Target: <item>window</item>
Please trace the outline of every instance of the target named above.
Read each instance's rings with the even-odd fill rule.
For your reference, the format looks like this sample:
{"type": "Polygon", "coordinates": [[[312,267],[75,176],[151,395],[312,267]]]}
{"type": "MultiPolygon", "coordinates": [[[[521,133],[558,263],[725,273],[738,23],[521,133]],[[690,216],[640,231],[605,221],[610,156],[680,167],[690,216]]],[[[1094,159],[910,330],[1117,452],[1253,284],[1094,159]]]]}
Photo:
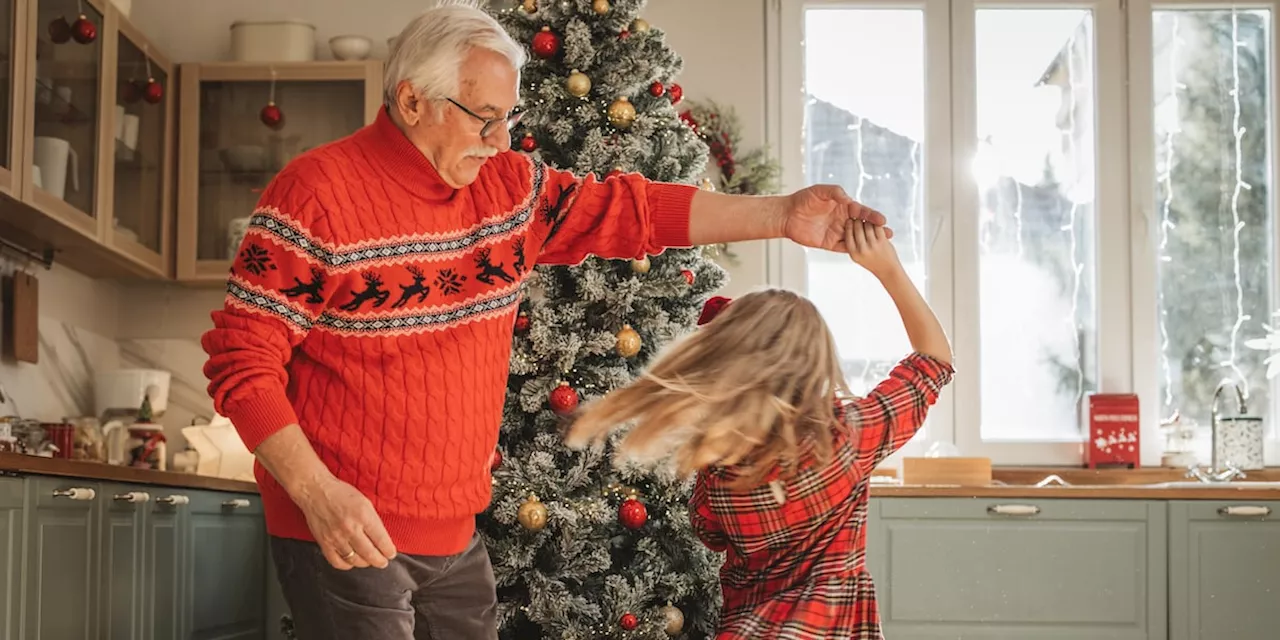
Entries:
{"type": "Polygon", "coordinates": [[[987,440],[1080,440],[1080,408],[1085,397],[1096,389],[1098,371],[1095,285],[1096,271],[1095,62],[1092,12],[1073,9],[978,9],[975,16],[977,149],[972,175],[979,201],[978,224],[981,437],[987,440]]]}
{"type": "MultiPolygon", "coordinates": [[[[1193,9],[1157,8],[1151,15],[1156,227],[1159,417],[1166,421],[1178,414],[1184,422],[1208,426],[1212,397],[1219,382],[1230,379],[1249,393],[1251,412],[1268,412],[1270,388],[1262,361],[1267,354],[1244,347],[1245,341],[1261,336],[1261,323],[1269,321],[1274,302],[1273,208],[1271,99],[1272,12],[1267,9],[1200,8],[1193,9]]],[[[1206,456],[1206,441],[1198,447],[1206,456]]]]}

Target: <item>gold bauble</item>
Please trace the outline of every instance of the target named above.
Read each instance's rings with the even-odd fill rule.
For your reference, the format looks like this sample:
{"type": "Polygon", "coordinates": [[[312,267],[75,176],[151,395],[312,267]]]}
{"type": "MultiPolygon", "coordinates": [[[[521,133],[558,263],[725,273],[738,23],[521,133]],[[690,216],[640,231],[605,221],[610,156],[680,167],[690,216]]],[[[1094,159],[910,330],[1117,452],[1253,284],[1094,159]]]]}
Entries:
{"type": "Polygon", "coordinates": [[[541,531],[545,526],[548,519],[548,511],[544,504],[540,502],[536,495],[530,495],[527,499],[520,507],[518,511],[518,520],[522,526],[528,530],[535,531],[541,531]]]}
{"type": "Polygon", "coordinates": [[[570,94],[580,98],[587,96],[590,91],[592,85],[590,77],[574,68],[565,81],[565,85],[570,94]]]}
{"type": "Polygon", "coordinates": [[[616,349],[619,354],[624,357],[629,358],[638,354],[641,348],[642,342],[641,336],[632,328],[629,325],[625,325],[616,335],[616,349]]]}
{"type": "Polygon", "coordinates": [[[609,122],[614,126],[620,129],[628,129],[632,124],[636,118],[637,113],[635,108],[626,96],[620,96],[608,107],[607,114],[609,122]]]}
{"type": "Polygon", "coordinates": [[[593,0],[592,7],[594,12],[600,15],[604,15],[608,13],[611,7],[608,0],[593,0]]]}
{"type": "Polygon", "coordinates": [[[523,0],[522,7],[525,12],[530,13],[534,13],[536,10],[536,0],[523,0]]]}
{"type": "Polygon", "coordinates": [[[713,182],[708,178],[704,177],[701,181],[700,188],[701,189],[706,191],[715,192],[716,188],[713,182]]]}
{"type": "Polygon", "coordinates": [[[631,25],[631,32],[646,32],[651,28],[648,22],[642,18],[636,18],[631,25]]]}
{"type": "Polygon", "coordinates": [[[651,264],[650,259],[646,256],[640,259],[631,261],[631,267],[632,271],[638,274],[642,274],[646,273],[650,270],[651,264]]]}
{"type": "Polygon", "coordinates": [[[660,611],[666,620],[664,630],[670,636],[675,636],[682,633],[685,621],[682,611],[668,602],[666,606],[662,607],[660,611]]]}

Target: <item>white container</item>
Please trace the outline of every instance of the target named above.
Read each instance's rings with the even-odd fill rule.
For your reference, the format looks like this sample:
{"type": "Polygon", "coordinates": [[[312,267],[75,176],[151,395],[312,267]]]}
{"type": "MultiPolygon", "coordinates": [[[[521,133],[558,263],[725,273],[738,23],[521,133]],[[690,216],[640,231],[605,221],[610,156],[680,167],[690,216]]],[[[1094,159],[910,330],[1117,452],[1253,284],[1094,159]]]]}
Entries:
{"type": "Polygon", "coordinates": [[[365,60],[371,51],[372,41],[366,37],[355,35],[341,35],[329,39],[329,45],[334,58],[338,60],[365,60]]]}
{"type": "Polygon", "coordinates": [[[277,21],[261,22],[239,21],[231,24],[231,54],[233,60],[251,62],[299,62],[314,61],[316,57],[315,26],[299,21],[277,21]]]}
{"type": "Polygon", "coordinates": [[[144,397],[149,397],[154,417],[158,418],[163,415],[167,407],[171,377],[169,371],[146,369],[122,369],[98,373],[94,380],[95,413],[100,416],[108,411],[117,410],[135,410],[141,406],[144,397]]]}

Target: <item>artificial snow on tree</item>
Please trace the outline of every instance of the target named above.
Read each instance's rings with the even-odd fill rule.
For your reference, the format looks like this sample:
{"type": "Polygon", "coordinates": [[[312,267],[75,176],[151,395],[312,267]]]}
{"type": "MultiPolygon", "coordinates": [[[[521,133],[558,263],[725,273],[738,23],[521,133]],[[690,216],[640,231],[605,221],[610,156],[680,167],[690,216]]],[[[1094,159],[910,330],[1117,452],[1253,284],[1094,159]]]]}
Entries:
{"type": "MultiPolygon", "coordinates": [[[[690,529],[687,507],[691,484],[666,471],[656,472],[612,461],[615,440],[601,448],[572,452],[562,442],[564,422],[576,407],[632,380],[664,345],[693,329],[704,301],[723,284],[725,274],[702,249],[684,249],[633,260],[590,259],[575,267],[538,266],[522,305],[523,316],[514,333],[510,377],[490,509],[480,519],[498,583],[500,635],[504,640],[547,638],[582,640],[708,638],[720,612],[718,573],[721,558],[705,549],[690,529]]],[[[654,180],[696,185],[707,163],[708,147],[679,116],[676,105],[684,91],[674,84],[683,62],[665,43],[663,31],[640,18],[645,0],[515,0],[492,10],[513,37],[533,52],[522,74],[522,96],[527,112],[512,136],[514,148],[558,168],[604,177],[632,171],[654,180]]]]}

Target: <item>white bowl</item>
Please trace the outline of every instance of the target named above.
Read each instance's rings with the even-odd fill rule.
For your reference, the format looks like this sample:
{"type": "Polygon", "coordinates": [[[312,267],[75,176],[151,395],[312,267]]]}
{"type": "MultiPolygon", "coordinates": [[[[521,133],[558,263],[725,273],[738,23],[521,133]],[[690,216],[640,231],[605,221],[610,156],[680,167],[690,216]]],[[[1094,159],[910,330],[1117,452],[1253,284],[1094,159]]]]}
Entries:
{"type": "Polygon", "coordinates": [[[367,37],[355,35],[340,35],[329,39],[329,46],[336,60],[362,60],[368,57],[372,46],[371,40],[367,37]]]}
{"type": "Polygon", "coordinates": [[[264,147],[256,145],[234,145],[221,150],[220,155],[225,166],[232,172],[261,172],[266,170],[267,160],[267,153],[264,147]]]}

